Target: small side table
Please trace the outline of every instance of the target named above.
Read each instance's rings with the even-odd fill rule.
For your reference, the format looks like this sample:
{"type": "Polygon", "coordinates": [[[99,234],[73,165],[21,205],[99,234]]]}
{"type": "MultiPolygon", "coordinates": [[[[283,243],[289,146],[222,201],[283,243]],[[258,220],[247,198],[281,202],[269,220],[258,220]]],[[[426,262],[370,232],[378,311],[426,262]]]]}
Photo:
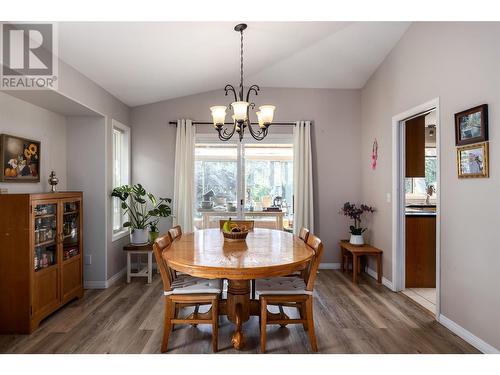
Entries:
{"type": "Polygon", "coordinates": [[[347,241],[341,241],[339,244],[341,249],[342,263],[342,271],[345,272],[344,263],[344,256],[346,252],[351,253],[353,258],[353,282],[357,284],[357,273],[359,258],[362,256],[375,256],[377,261],[377,278],[378,283],[382,283],[382,257],[383,251],[379,249],[369,245],[356,246],[351,244],[347,241]]]}
{"type": "Polygon", "coordinates": [[[147,277],[147,282],[149,285],[152,281],[152,261],[153,249],[152,244],[148,244],[136,246],[137,245],[128,244],[122,248],[127,254],[127,283],[130,283],[132,277],[147,277]],[[131,255],[137,255],[137,272],[132,272],[131,265],[131,255]],[[143,269],[142,265],[141,258],[143,254],[147,254],[147,265],[143,269]]]}

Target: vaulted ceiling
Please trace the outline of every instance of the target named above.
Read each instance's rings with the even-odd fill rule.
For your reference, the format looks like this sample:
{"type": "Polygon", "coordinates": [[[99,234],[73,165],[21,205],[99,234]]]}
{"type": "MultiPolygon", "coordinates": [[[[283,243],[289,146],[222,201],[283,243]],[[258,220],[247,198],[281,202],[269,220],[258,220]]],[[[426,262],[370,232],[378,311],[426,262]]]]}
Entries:
{"type": "MultiPolygon", "coordinates": [[[[237,21],[232,23],[222,22],[95,22],[91,23],[67,22],[59,23],[59,55],[62,60],[71,65],[128,105],[135,106],[217,89],[222,89],[226,83],[239,84],[239,71],[240,45],[239,34],[232,30],[237,21]]],[[[322,88],[361,88],[402,36],[409,26],[409,22],[248,22],[248,28],[245,32],[244,62],[245,66],[245,83],[269,87],[322,88]]]]}

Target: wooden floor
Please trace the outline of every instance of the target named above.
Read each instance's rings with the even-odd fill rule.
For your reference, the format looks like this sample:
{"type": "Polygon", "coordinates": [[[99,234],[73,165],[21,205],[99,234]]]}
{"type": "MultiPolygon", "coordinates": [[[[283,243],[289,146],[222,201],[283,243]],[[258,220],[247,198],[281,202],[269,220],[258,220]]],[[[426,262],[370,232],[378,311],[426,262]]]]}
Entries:
{"type": "MultiPolygon", "coordinates": [[[[478,353],[475,349],[434,320],[433,316],[405,296],[394,293],[363,274],[358,285],[352,284],[349,275],[334,270],[321,270],[316,283],[314,311],[316,331],[320,353],[478,353]]],[[[153,283],[148,285],[140,278],[127,285],[124,280],[105,290],[87,290],[83,299],[75,301],[44,321],[36,332],[31,335],[0,335],[0,353],[159,353],[162,330],[163,299],[160,279],[156,274],[153,283]]],[[[177,326],[170,337],[169,353],[211,353],[211,331],[210,326],[177,326]]],[[[268,326],[268,353],[310,353],[309,342],[301,324],[284,328],[268,326]]],[[[244,326],[248,345],[242,353],[259,353],[259,330],[257,317],[252,317],[244,326]]],[[[230,343],[230,335],[234,326],[223,316],[220,320],[219,343],[220,353],[236,353],[230,343]]],[[[289,310],[290,316],[296,315],[289,310]]]]}

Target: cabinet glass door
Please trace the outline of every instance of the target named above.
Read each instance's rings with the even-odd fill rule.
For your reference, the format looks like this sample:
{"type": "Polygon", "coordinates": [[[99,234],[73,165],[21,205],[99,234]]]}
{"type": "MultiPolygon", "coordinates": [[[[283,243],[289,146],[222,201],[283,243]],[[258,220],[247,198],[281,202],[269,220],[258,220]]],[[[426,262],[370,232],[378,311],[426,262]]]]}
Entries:
{"type": "Polygon", "coordinates": [[[34,211],[34,270],[39,271],[57,264],[57,244],[58,240],[57,235],[57,203],[42,203],[36,205],[34,211]]]}
{"type": "Polygon", "coordinates": [[[62,232],[63,262],[80,254],[80,239],[81,233],[79,233],[81,216],[81,202],[77,201],[63,202],[63,215],[62,232]]]}

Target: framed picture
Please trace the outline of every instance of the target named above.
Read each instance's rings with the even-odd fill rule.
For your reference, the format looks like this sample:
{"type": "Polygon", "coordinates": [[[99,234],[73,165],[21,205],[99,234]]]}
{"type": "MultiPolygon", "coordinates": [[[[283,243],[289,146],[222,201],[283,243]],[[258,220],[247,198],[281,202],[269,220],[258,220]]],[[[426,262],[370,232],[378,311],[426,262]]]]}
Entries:
{"type": "Polygon", "coordinates": [[[0,134],[0,163],[1,167],[0,176],[0,181],[5,182],[40,182],[40,141],[36,141],[20,137],[4,134],[0,134]]]}
{"type": "Polygon", "coordinates": [[[479,143],[479,144],[457,147],[457,156],[458,178],[474,178],[489,177],[488,142],[479,143]]]}
{"type": "Polygon", "coordinates": [[[456,145],[458,146],[470,144],[487,141],[488,139],[488,104],[484,104],[455,114],[455,131],[456,145]]]}

